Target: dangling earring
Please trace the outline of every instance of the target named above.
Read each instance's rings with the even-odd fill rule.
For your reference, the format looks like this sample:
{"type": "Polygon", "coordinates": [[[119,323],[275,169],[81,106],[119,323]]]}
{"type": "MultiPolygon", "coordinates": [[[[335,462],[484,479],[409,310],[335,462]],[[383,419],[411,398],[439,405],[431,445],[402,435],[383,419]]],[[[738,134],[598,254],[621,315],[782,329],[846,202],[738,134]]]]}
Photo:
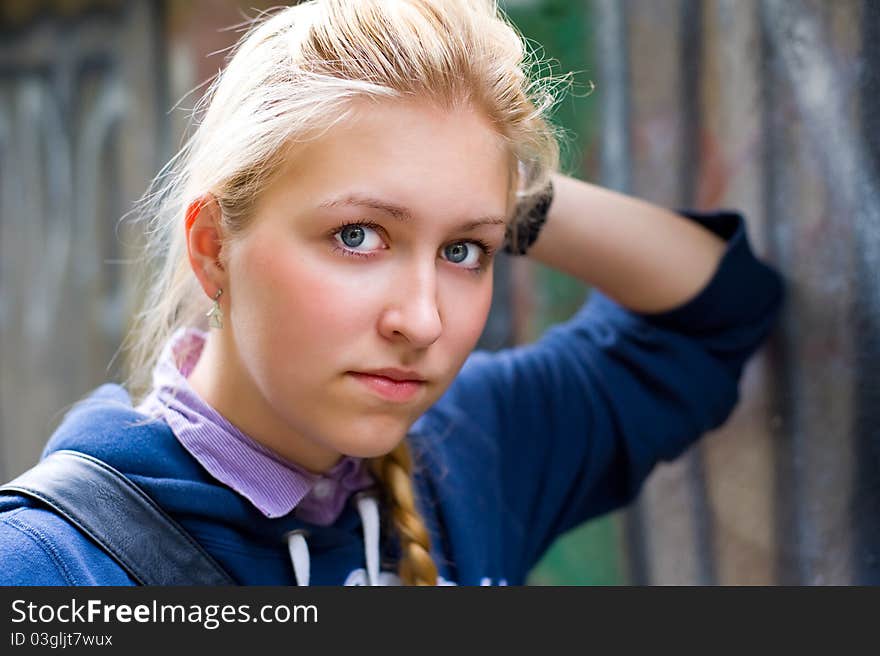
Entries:
{"type": "Polygon", "coordinates": [[[213,299],[213,306],[206,314],[209,320],[209,326],[213,328],[223,329],[223,314],[218,300],[222,293],[222,288],[218,290],[213,299]]]}

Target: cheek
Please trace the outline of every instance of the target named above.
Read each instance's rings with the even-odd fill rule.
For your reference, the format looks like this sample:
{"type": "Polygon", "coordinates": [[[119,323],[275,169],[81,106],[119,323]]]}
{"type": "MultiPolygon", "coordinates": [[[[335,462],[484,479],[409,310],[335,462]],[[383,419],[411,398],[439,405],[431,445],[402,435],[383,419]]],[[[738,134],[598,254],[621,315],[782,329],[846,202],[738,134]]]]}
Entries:
{"type": "Polygon", "coordinates": [[[239,309],[234,318],[237,333],[241,331],[240,339],[261,343],[262,357],[296,357],[300,361],[313,358],[327,359],[338,353],[341,345],[364,328],[374,301],[353,283],[351,275],[325,266],[298,253],[283,253],[276,244],[256,244],[241,252],[239,271],[232,271],[231,275],[239,282],[235,291],[238,297],[233,300],[234,307],[239,309]]]}
{"type": "Polygon", "coordinates": [[[450,300],[445,306],[447,310],[443,312],[444,324],[444,331],[450,349],[454,351],[453,357],[458,365],[462,364],[476,345],[484,329],[492,301],[492,283],[491,274],[487,274],[490,276],[486,283],[477,287],[460,287],[449,294],[450,300]]]}

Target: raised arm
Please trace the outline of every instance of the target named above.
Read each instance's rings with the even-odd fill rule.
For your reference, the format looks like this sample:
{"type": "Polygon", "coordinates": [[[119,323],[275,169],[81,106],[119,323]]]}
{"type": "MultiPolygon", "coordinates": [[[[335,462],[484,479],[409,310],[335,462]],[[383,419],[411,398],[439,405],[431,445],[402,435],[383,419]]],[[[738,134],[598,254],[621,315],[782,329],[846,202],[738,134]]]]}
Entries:
{"type": "Polygon", "coordinates": [[[679,215],[661,207],[570,177],[558,174],[553,177],[554,196],[547,219],[537,241],[529,251],[529,256],[549,266],[579,278],[630,310],[647,313],[662,312],[679,306],[697,294],[713,275],[725,250],[725,242],[710,231],[679,215]]]}

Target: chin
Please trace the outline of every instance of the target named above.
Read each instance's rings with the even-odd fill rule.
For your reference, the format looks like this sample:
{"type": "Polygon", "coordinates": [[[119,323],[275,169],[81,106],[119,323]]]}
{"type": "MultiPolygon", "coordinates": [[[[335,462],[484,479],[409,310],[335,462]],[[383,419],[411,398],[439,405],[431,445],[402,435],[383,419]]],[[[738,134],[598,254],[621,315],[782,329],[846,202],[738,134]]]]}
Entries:
{"type": "Polygon", "coordinates": [[[405,436],[405,434],[393,442],[386,439],[361,442],[353,444],[346,444],[340,451],[348,456],[360,458],[377,458],[385,455],[393,450],[405,436]]]}
{"type": "Polygon", "coordinates": [[[369,422],[368,425],[350,426],[341,430],[341,434],[348,436],[345,442],[337,445],[339,451],[349,456],[363,458],[375,458],[383,456],[391,451],[406,437],[407,429],[401,427],[398,422],[391,426],[369,422]]]}

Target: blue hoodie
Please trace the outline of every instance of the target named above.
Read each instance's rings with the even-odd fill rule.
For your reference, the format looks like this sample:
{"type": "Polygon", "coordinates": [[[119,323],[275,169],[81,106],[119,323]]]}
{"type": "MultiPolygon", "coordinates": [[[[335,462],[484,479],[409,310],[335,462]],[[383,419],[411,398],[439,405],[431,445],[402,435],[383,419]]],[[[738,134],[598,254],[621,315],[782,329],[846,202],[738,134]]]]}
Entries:
{"type": "MultiPolygon", "coordinates": [[[[779,273],[756,258],[748,240],[745,221],[736,213],[685,214],[727,241],[726,251],[712,279],[695,297],[671,311],[648,315],[629,311],[595,289],[572,319],[552,327],[533,344],[496,352],[474,351],[447,392],[413,425],[409,437],[418,469],[415,476],[418,505],[432,537],[432,552],[443,582],[462,584],[520,584],[555,539],[578,524],[630,502],[657,461],[674,459],[706,432],[723,424],[736,405],[742,369],[773,327],[783,301],[783,281],[779,273]]],[[[395,543],[388,538],[377,540],[360,504],[352,502],[331,527],[312,526],[290,515],[267,519],[247,500],[212,477],[183,449],[164,421],[144,424],[123,388],[108,383],[70,411],[45,448],[44,455],[60,449],[78,450],[102,459],[132,479],[189,532],[239,583],[250,585],[292,585],[296,583],[286,536],[293,529],[305,529],[311,584],[365,583],[372,541],[374,562],[381,561],[381,582],[395,583],[395,543]]],[[[65,520],[23,497],[0,495],[0,585],[130,585],[134,582],[110,557],[65,520]]]]}

